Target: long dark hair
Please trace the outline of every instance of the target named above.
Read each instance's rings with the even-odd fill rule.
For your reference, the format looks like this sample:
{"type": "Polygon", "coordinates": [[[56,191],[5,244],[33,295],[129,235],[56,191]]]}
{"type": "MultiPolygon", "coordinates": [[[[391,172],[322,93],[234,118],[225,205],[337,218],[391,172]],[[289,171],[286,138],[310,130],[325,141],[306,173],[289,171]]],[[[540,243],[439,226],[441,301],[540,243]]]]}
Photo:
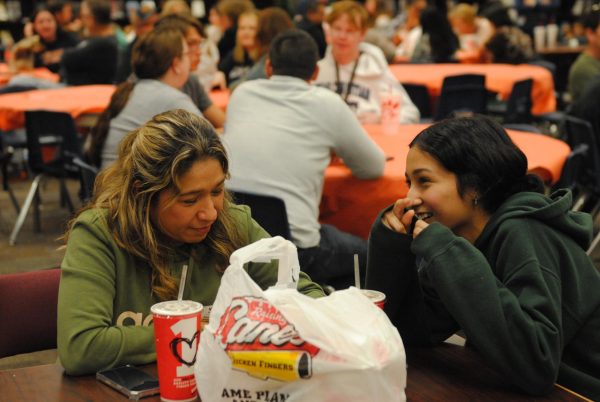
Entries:
{"type": "MultiPolygon", "coordinates": [[[[183,53],[183,43],[184,37],[178,28],[165,27],[155,29],[142,37],[134,46],[132,54],[132,68],[136,79],[158,79],[166,73],[176,57],[181,57],[183,53]]],[[[97,122],[90,132],[90,142],[85,152],[88,162],[96,166],[101,166],[101,154],[110,126],[110,121],[114,118],[123,110],[127,103],[135,85],[135,79],[129,79],[118,86],[110,101],[109,105],[99,117],[97,122]]]]}
{"type": "Polygon", "coordinates": [[[428,6],[421,12],[420,21],[424,34],[428,34],[431,48],[431,55],[433,63],[440,63],[454,61],[454,54],[459,46],[459,41],[450,24],[446,15],[436,7],[432,6],[428,6]]]}
{"type": "Polygon", "coordinates": [[[443,167],[457,176],[459,194],[463,196],[466,191],[475,191],[480,205],[490,214],[495,212],[502,203],[512,195],[524,191],[543,192],[543,185],[538,176],[527,173],[527,160],[525,155],[512,141],[504,129],[497,122],[482,116],[447,119],[431,126],[421,132],[409,145],[429,154],[439,162],[443,167]]]}

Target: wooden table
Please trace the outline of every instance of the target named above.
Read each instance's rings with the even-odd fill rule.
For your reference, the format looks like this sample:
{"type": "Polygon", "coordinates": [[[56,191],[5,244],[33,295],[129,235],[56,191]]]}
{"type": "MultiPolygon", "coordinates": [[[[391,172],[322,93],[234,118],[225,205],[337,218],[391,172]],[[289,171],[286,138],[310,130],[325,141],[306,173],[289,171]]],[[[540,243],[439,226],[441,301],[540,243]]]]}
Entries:
{"type": "MultiPolygon", "coordinates": [[[[390,136],[383,134],[381,125],[364,125],[365,129],[374,140],[392,160],[387,161],[383,177],[372,180],[361,180],[352,176],[350,170],[342,164],[329,166],[326,171],[320,214],[320,222],[331,224],[342,230],[366,239],[372,224],[381,210],[408,193],[405,176],[406,160],[409,142],[428,125],[401,125],[399,134],[390,136]]],[[[513,140],[523,151],[528,159],[529,171],[538,174],[548,183],[553,183],[558,180],[565,160],[570,152],[568,145],[561,141],[543,135],[507,130],[513,140]]]]}
{"type": "MultiPolygon", "coordinates": [[[[413,349],[407,350],[408,375],[406,392],[407,400],[412,402],[451,401],[582,401],[587,400],[576,394],[557,386],[553,388],[550,394],[544,397],[531,397],[506,384],[494,370],[485,365],[477,354],[469,348],[447,344],[435,348],[413,349]]],[[[57,364],[52,364],[19,369],[0,371],[0,401],[54,402],[99,401],[127,401],[126,397],[96,380],[94,375],[78,377],[64,376],[62,367],[57,364]]],[[[156,365],[148,365],[143,369],[156,374],[156,365]]],[[[149,402],[161,400],[157,396],[142,399],[149,402]]]]}
{"type": "Polygon", "coordinates": [[[532,114],[539,114],[556,111],[556,99],[554,91],[554,83],[552,75],[549,70],[539,66],[524,64],[520,65],[498,64],[398,64],[389,66],[392,72],[400,82],[419,84],[427,86],[431,96],[435,99],[440,96],[443,79],[447,76],[463,74],[483,74],[486,78],[486,89],[496,92],[504,99],[508,99],[515,81],[533,78],[532,99],[532,114]]]}
{"type": "Polygon", "coordinates": [[[70,113],[75,118],[87,113],[100,113],[106,108],[115,89],[114,85],[84,85],[54,89],[38,90],[0,95],[0,129],[7,131],[24,127],[24,112],[30,110],[46,110],[70,113]]]}

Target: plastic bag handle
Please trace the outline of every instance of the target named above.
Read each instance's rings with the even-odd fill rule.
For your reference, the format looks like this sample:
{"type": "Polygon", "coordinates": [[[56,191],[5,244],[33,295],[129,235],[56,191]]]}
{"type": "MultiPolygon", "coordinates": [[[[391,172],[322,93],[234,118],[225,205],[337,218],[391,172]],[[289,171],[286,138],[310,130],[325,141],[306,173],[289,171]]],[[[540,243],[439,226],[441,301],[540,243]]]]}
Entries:
{"type": "Polygon", "coordinates": [[[230,257],[230,265],[241,269],[246,262],[269,262],[274,259],[279,260],[278,269],[278,278],[277,283],[272,287],[277,288],[287,288],[296,289],[298,284],[300,267],[296,248],[294,244],[280,236],[269,238],[263,238],[249,245],[235,251],[230,257]]]}

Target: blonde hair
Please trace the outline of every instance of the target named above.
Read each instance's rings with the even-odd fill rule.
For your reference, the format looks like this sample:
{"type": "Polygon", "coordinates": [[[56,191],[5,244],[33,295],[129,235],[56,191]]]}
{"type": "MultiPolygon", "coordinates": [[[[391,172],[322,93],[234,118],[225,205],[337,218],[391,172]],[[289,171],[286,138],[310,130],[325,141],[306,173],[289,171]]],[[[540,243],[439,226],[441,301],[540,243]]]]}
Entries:
{"type": "MultiPolygon", "coordinates": [[[[247,52],[250,58],[254,61],[259,58],[259,43],[258,45],[256,36],[255,35],[255,44],[254,49],[247,50],[243,48],[236,38],[236,42],[233,51],[233,58],[235,62],[242,63],[245,61],[244,53],[247,52]]],[[[248,17],[252,17],[256,19],[257,25],[257,34],[258,32],[259,16],[259,12],[255,9],[244,12],[238,16],[238,30],[239,28],[239,21],[243,18],[248,17]]]]}
{"type": "MultiPolygon", "coordinates": [[[[117,161],[97,176],[93,200],[83,209],[98,208],[109,210],[106,218],[109,229],[117,244],[136,258],[149,264],[152,269],[152,291],[161,301],[176,298],[177,280],[169,273],[168,260],[175,252],[174,246],[151,221],[151,210],[157,203],[160,192],[170,190],[176,195],[180,193],[179,182],[196,161],[213,159],[219,162],[226,176],[228,176],[228,158],[224,147],[214,129],[205,119],[181,109],[159,114],[143,126],[130,132],[120,143],[117,161]]],[[[226,195],[223,210],[219,211],[217,219],[203,243],[216,258],[218,271],[223,272],[227,266],[230,254],[242,245],[242,239],[230,214],[230,198],[226,195]]],[[[64,238],[67,240],[75,222],[75,218],[64,238]]]]}
{"type": "Polygon", "coordinates": [[[332,4],[330,13],[326,16],[326,22],[330,25],[340,18],[344,15],[348,16],[355,27],[363,32],[367,29],[369,16],[367,10],[358,2],[350,0],[342,0],[332,4]]]}
{"type": "Polygon", "coordinates": [[[162,7],[161,16],[164,16],[172,14],[184,14],[191,15],[191,10],[189,6],[186,1],[182,0],[167,0],[162,7]]]}
{"type": "Polygon", "coordinates": [[[472,5],[464,3],[457,4],[449,11],[448,16],[451,20],[455,18],[462,21],[470,26],[474,26],[476,21],[477,13],[477,9],[472,5]]]}

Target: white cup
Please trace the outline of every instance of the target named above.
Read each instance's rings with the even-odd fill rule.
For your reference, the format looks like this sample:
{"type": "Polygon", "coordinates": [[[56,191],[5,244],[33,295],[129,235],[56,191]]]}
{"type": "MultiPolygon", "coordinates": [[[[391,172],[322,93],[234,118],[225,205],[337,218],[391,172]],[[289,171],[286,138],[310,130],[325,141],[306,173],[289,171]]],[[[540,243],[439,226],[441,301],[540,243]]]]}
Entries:
{"type": "Polygon", "coordinates": [[[548,48],[552,48],[556,47],[559,29],[558,25],[554,24],[550,24],[546,26],[547,46],[548,48]]]}
{"type": "Polygon", "coordinates": [[[400,92],[394,91],[389,92],[383,92],[381,95],[381,122],[384,134],[391,135],[398,134],[400,127],[400,116],[401,100],[402,100],[400,92]]]}
{"type": "Polygon", "coordinates": [[[534,35],[534,39],[535,49],[537,51],[543,50],[545,46],[546,34],[546,27],[544,26],[535,26],[533,31],[534,35]]]}

